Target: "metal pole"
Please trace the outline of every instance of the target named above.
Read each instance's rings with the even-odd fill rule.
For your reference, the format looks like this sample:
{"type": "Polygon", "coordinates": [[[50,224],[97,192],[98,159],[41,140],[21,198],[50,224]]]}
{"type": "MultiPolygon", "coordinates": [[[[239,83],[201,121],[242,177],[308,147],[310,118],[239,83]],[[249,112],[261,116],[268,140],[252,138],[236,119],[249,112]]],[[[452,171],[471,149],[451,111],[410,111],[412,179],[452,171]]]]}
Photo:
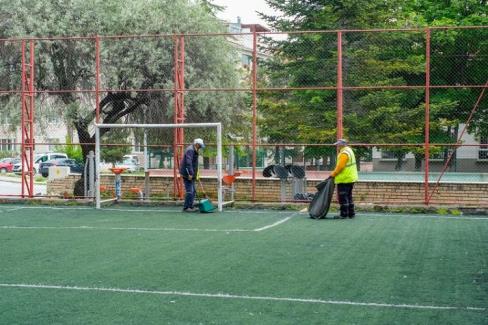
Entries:
{"type": "Polygon", "coordinates": [[[190,123],[168,124],[109,124],[111,123],[105,124],[96,124],[96,126],[106,128],[174,128],[172,129],[181,128],[205,128],[216,127],[222,123],[217,123],[213,122],[211,123],[190,123]]]}
{"type": "Polygon", "coordinates": [[[34,40],[29,40],[29,49],[27,49],[26,39],[21,41],[21,83],[22,81],[21,90],[21,149],[22,173],[21,196],[24,198],[26,194],[32,198],[34,193],[34,121],[34,83],[35,79],[34,68],[34,40]],[[27,61],[27,52],[29,52],[29,58],[27,61]]]}
{"type": "Polygon", "coordinates": [[[424,156],[425,164],[424,187],[424,202],[427,206],[429,203],[429,175],[430,153],[430,70],[431,34],[431,30],[428,28],[426,28],[426,54],[425,77],[425,140],[425,158],[424,156]]]}
{"type": "Polygon", "coordinates": [[[96,208],[99,209],[101,208],[100,203],[100,150],[100,133],[99,128],[96,124],[95,127],[95,139],[96,143],[95,148],[95,176],[96,174],[95,180],[96,204],[96,208]]]}
{"type": "Polygon", "coordinates": [[[96,90],[95,94],[96,98],[96,123],[100,123],[100,39],[98,35],[95,38],[95,48],[96,54],[95,52],[96,74],[96,90]]]}
{"type": "Polygon", "coordinates": [[[83,177],[84,181],[84,195],[85,197],[89,196],[88,193],[88,168],[89,162],[90,164],[88,157],[86,161],[85,161],[83,177]]]}
{"type": "Polygon", "coordinates": [[[29,179],[30,197],[33,197],[34,193],[34,176],[35,178],[34,169],[34,99],[34,95],[35,71],[34,64],[35,66],[34,43],[32,39],[30,42],[30,58],[29,91],[29,107],[28,122],[29,134],[28,138],[29,144],[29,159],[30,165],[29,172],[29,179]]]}
{"type": "Polygon", "coordinates": [[[25,197],[25,168],[26,164],[25,149],[25,132],[24,128],[25,122],[25,112],[26,108],[25,107],[26,77],[26,73],[25,68],[26,70],[25,59],[26,45],[25,40],[22,40],[21,45],[21,88],[21,129],[22,127],[21,134],[21,160],[22,164],[21,175],[22,179],[21,190],[22,199],[25,197]]]}
{"type": "Polygon", "coordinates": [[[342,41],[342,32],[338,30],[337,35],[337,139],[343,138],[343,74],[342,41]]]}
{"type": "Polygon", "coordinates": [[[144,136],[143,140],[144,150],[143,148],[144,154],[144,172],[147,172],[149,168],[148,150],[147,145],[147,131],[148,130],[144,129],[144,136]]]}
{"type": "Polygon", "coordinates": [[[89,197],[93,197],[94,195],[95,174],[95,169],[96,169],[94,160],[95,156],[93,151],[91,150],[89,151],[88,160],[89,164],[88,165],[89,181],[88,188],[89,197]]]}
{"type": "MultiPolygon", "coordinates": [[[[229,149],[228,165],[228,175],[234,175],[234,165],[235,149],[234,145],[231,145],[229,149]]],[[[234,182],[232,182],[231,187],[231,201],[234,201],[235,195],[235,186],[234,182]]]]}
{"type": "Polygon", "coordinates": [[[252,105],[252,201],[256,201],[256,157],[257,135],[257,35],[255,27],[253,27],[253,51],[252,80],[252,98],[253,96],[252,105]]]}
{"type": "Polygon", "coordinates": [[[218,210],[221,211],[223,210],[223,203],[222,182],[222,127],[220,123],[217,126],[217,171],[218,193],[218,210]]]}
{"type": "MultiPolygon", "coordinates": [[[[184,123],[185,118],[184,109],[184,57],[185,59],[184,50],[184,36],[175,36],[174,39],[174,111],[174,124],[184,123]]],[[[179,153],[183,151],[182,146],[184,142],[184,130],[179,128],[174,129],[173,152],[173,156],[174,162],[173,166],[174,186],[174,194],[175,198],[183,199],[183,184],[182,179],[178,178],[178,171],[180,155],[179,153]]]]}
{"type": "Polygon", "coordinates": [[[144,129],[144,138],[143,142],[144,146],[144,173],[145,177],[144,188],[144,199],[149,199],[150,185],[149,170],[148,172],[149,166],[149,158],[147,144],[147,129],[144,129]]]}

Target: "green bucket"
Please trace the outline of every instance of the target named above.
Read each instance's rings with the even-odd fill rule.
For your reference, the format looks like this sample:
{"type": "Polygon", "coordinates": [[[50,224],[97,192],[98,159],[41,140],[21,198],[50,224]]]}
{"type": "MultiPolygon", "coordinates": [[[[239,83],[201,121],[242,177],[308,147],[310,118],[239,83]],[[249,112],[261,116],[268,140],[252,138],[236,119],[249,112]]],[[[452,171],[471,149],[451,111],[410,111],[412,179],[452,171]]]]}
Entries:
{"type": "Polygon", "coordinates": [[[209,199],[201,199],[199,203],[199,209],[201,213],[208,213],[213,212],[213,211],[215,208],[209,199]]]}

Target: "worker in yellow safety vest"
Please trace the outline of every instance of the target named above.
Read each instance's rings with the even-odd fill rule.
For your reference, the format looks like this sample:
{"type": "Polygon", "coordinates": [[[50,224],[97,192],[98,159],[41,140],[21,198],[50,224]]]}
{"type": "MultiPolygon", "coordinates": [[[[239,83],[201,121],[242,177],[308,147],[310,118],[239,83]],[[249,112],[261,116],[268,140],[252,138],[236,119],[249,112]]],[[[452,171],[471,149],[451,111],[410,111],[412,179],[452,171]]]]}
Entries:
{"type": "Polygon", "coordinates": [[[338,147],[339,151],[337,162],[335,169],[331,172],[330,177],[334,177],[335,184],[337,184],[338,195],[340,207],[340,215],[335,218],[355,218],[355,209],[352,194],[354,184],[358,179],[358,174],[355,155],[353,151],[345,139],[340,139],[333,144],[338,147]]]}

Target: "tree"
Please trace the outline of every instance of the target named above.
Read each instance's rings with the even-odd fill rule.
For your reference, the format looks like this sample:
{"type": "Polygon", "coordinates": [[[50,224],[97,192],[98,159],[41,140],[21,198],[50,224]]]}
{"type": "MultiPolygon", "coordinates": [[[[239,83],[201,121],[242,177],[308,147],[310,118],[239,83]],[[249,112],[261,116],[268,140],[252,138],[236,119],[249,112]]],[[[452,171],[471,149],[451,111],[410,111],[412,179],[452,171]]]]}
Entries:
{"type": "Polygon", "coordinates": [[[115,143],[124,145],[122,146],[101,145],[101,160],[108,163],[112,163],[112,167],[115,167],[115,164],[123,161],[123,156],[129,154],[131,149],[131,143],[127,141],[127,140],[130,135],[130,129],[125,129],[118,128],[116,129],[111,129],[106,135],[105,139],[105,143],[110,144],[115,143]]]}
{"type": "MultiPolygon", "coordinates": [[[[268,46],[274,55],[272,60],[265,65],[271,82],[292,87],[323,86],[336,86],[337,38],[336,33],[313,33],[311,34],[291,34],[284,40],[268,39],[268,46]]],[[[269,0],[269,5],[284,13],[284,16],[265,16],[269,23],[278,30],[320,30],[354,28],[387,27],[396,26],[389,18],[399,2],[370,1],[279,1],[269,0]]],[[[287,133],[289,141],[316,143],[333,143],[336,136],[336,91],[307,90],[290,92],[285,94],[268,94],[262,103],[263,119],[263,134],[270,136],[274,131],[286,133],[280,124],[272,123],[276,120],[286,120],[296,132],[287,133]],[[297,118],[291,119],[288,112],[292,112],[297,118]],[[274,104],[274,112],[269,111],[274,104]]],[[[403,72],[415,73],[419,59],[404,63],[392,49],[389,57],[381,57],[385,44],[370,34],[345,34],[343,40],[343,48],[348,50],[343,56],[344,72],[344,84],[349,85],[371,86],[379,83],[405,84],[398,75],[403,72]],[[385,67],[385,61],[389,61],[391,68],[385,67]]],[[[381,138],[380,143],[386,143],[388,138],[371,135],[376,131],[366,119],[381,104],[386,106],[381,109],[393,112],[398,111],[402,98],[395,93],[379,92],[360,102],[366,92],[344,92],[344,119],[345,135],[354,142],[371,142],[375,139],[381,138]]],[[[307,154],[314,158],[327,157],[333,162],[335,154],[335,147],[325,148],[313,147],[307,149],[307,154]]],[[[357,156],[369,155],[368,149],[360,148],[357,156]]]]}
{"type": "MultiPolygon", "coordinates": [[[[222,32],[224,26],[200,4],[181,0],[176,1],[162,0],[135,1],[103,0],[43,0],[34,2],[23,0],[0,0],[0,16],[4,18],[0,31],[2,37],[54,36],[67,35],[79,36],[92,35],[127,35],[195,32],[222,32]]],[[[160,92],[137,92],[130,89],[173,89],[173,38],[160,36],[149,38],[102,39],[100,43],[101,53],[101,74],[102,88],[122,90],[103,92],[100,101],[101,123],[117,123],[123,121],[172,123],[173,107],[172,91],[160,92]]],[[[56,90],[95,89],[95,44],[93,40],[54,40],[36,41],[36,90],[56,90]]],[[[238,84],[240,77],[235,68],[236,54],[224,37],[187,37],[186,50],[186,86],[195,88],[202,87],[209,88],[232,87],[238,84]]],[[[84,157],[94,148],[94,137],[92,125],[95,115],[93,96],[89,93],[60,92],[47,100],[49,108],[56,111],[76,130],[82,146],[84,157]]],[[[187,121],[222,121],[226,127],[238,122],[232,118],[242,114],[243,103],[241,94],[226,93],[199,92],[187,96],[186,103],[187,121]]],[[[17,53],[11,56],[16,62],[11,63],[18,67],[20,59],[17,53]]],[[[2,47],[3,52],[12,52],[11,47],[2,47]]],[[[109,129],[105,129],[101,131],[102,137],[109,129]]],[[[10,83],[19,82],[10,79],[10,83]]]]}
{"type": "MultiPolygon", "coordinates": [[[[465,25],[487,25],[486,1],[384,1],[380,0],[368,1],[337,0],[293,1],[267,0],[270,6],[282,12],[283,16],[264,16],[270,25],[281,31],[294,30],[310,30],[388,28],[454,24],[465,25]]],[[[383,33],[345,32],[343,36],[343,77],[345,86],[422,86],[425,79],[425,34],[421,32],[389,32],[383,33]]],[[[424,126],[425,94],[423,90],[392,90],[360,91],[344,91],[344,133],[351,141],[365,143],[424,143],[424,126]]],[[[334,91],[291,91],[285,94],[265,94],[261,109],[263,113],[262,132],[271,138],[281,136],[289,141],[332,142],[336,132],[335,105],[336,99],[334,91]],[[295,126],[296,132],[287,133],[277,121],[285,120],[295,126]]],[[[284,40],[268,39],[268,46],[274,57],[266,66],[271,83],[294,87],[335,85],[337,54],[335,33],[318,33],[314,34],[291,34],[284,40]]],[[[482,53],[486,53],[486,37],[480,37],[480,30],[433,32],[432,83],[437,84],[484,84],[488,65],[482,53]]],[[[480,90],[458,90],[432,91],[430,132],[432,141],[452,142],[451,130],[456,128],[472,107],[480,90]]],[[[398,160],[396,168],[400,168],[403,157],[409,152],[414,152],[418,164],[422,148],[406,146],[393,149],[398,160]]],[[[486,130],[486,111],[480,110],[471,130],[486,130]]],[[[315,151],[320,155],[325,154],[322,150],[315,151]]]]}

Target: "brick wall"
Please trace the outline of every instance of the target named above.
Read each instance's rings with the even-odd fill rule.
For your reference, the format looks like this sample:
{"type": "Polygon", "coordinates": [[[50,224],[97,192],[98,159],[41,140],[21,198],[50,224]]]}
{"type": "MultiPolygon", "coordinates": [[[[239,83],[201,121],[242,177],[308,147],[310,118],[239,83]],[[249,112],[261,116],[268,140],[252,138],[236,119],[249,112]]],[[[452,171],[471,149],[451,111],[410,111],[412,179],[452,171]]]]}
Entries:
{"type": "MultiPolygon", "coordinates": [[[[369,181],[357,183],[354,190],[354,197],[357,203],[388,205],[401,205],[424,204],[424,183],[379,182],[369,181]]],[[[452,184],[440,184],[439,190],[432,197],[431,203],[435,205],[448,205],[460,207],[488,207],[488,183],[474,183],[452,184]]],[[[256,197],[258,201],[267,202],[279,202],[281,194],[279,179],[256,179],[256,197]]],[[[173,181],[171,177],[159,176],[152,176],[150,180],[152,196],[171,198],[173,194],[173,181]]],[[[48,181],[47,187],[48,195],[72,195],[74,182],[80,177],[71,175],[64,179],[48,181]]],[[[251,178],[238,178],[235,183],[235,199],[241,201],[249,201],[251,197],[251,178]]],[[[122,175],[122,195],[131,195],[130,188],[139,188],[144,191],[144,176],[122,175]]],[[[216,199],[216,178],[202,178],[202,183],[205,190],[211,198],[216,199]]],[[[113,195],[114,187],[112,175],[102,176],[101,182],[106,195],[113,195]]],[[[320,181],[307,181],[307,192],[315,192],[315,185],[320,181]]],[[[291,183],[286,183],[287,192],[291,194],[291,183]]],[[[226,194],[225,200],[229,200],[230,194],[226,194]]],[[[431,190],[435,187],[431,184],[431,190]]]]}

